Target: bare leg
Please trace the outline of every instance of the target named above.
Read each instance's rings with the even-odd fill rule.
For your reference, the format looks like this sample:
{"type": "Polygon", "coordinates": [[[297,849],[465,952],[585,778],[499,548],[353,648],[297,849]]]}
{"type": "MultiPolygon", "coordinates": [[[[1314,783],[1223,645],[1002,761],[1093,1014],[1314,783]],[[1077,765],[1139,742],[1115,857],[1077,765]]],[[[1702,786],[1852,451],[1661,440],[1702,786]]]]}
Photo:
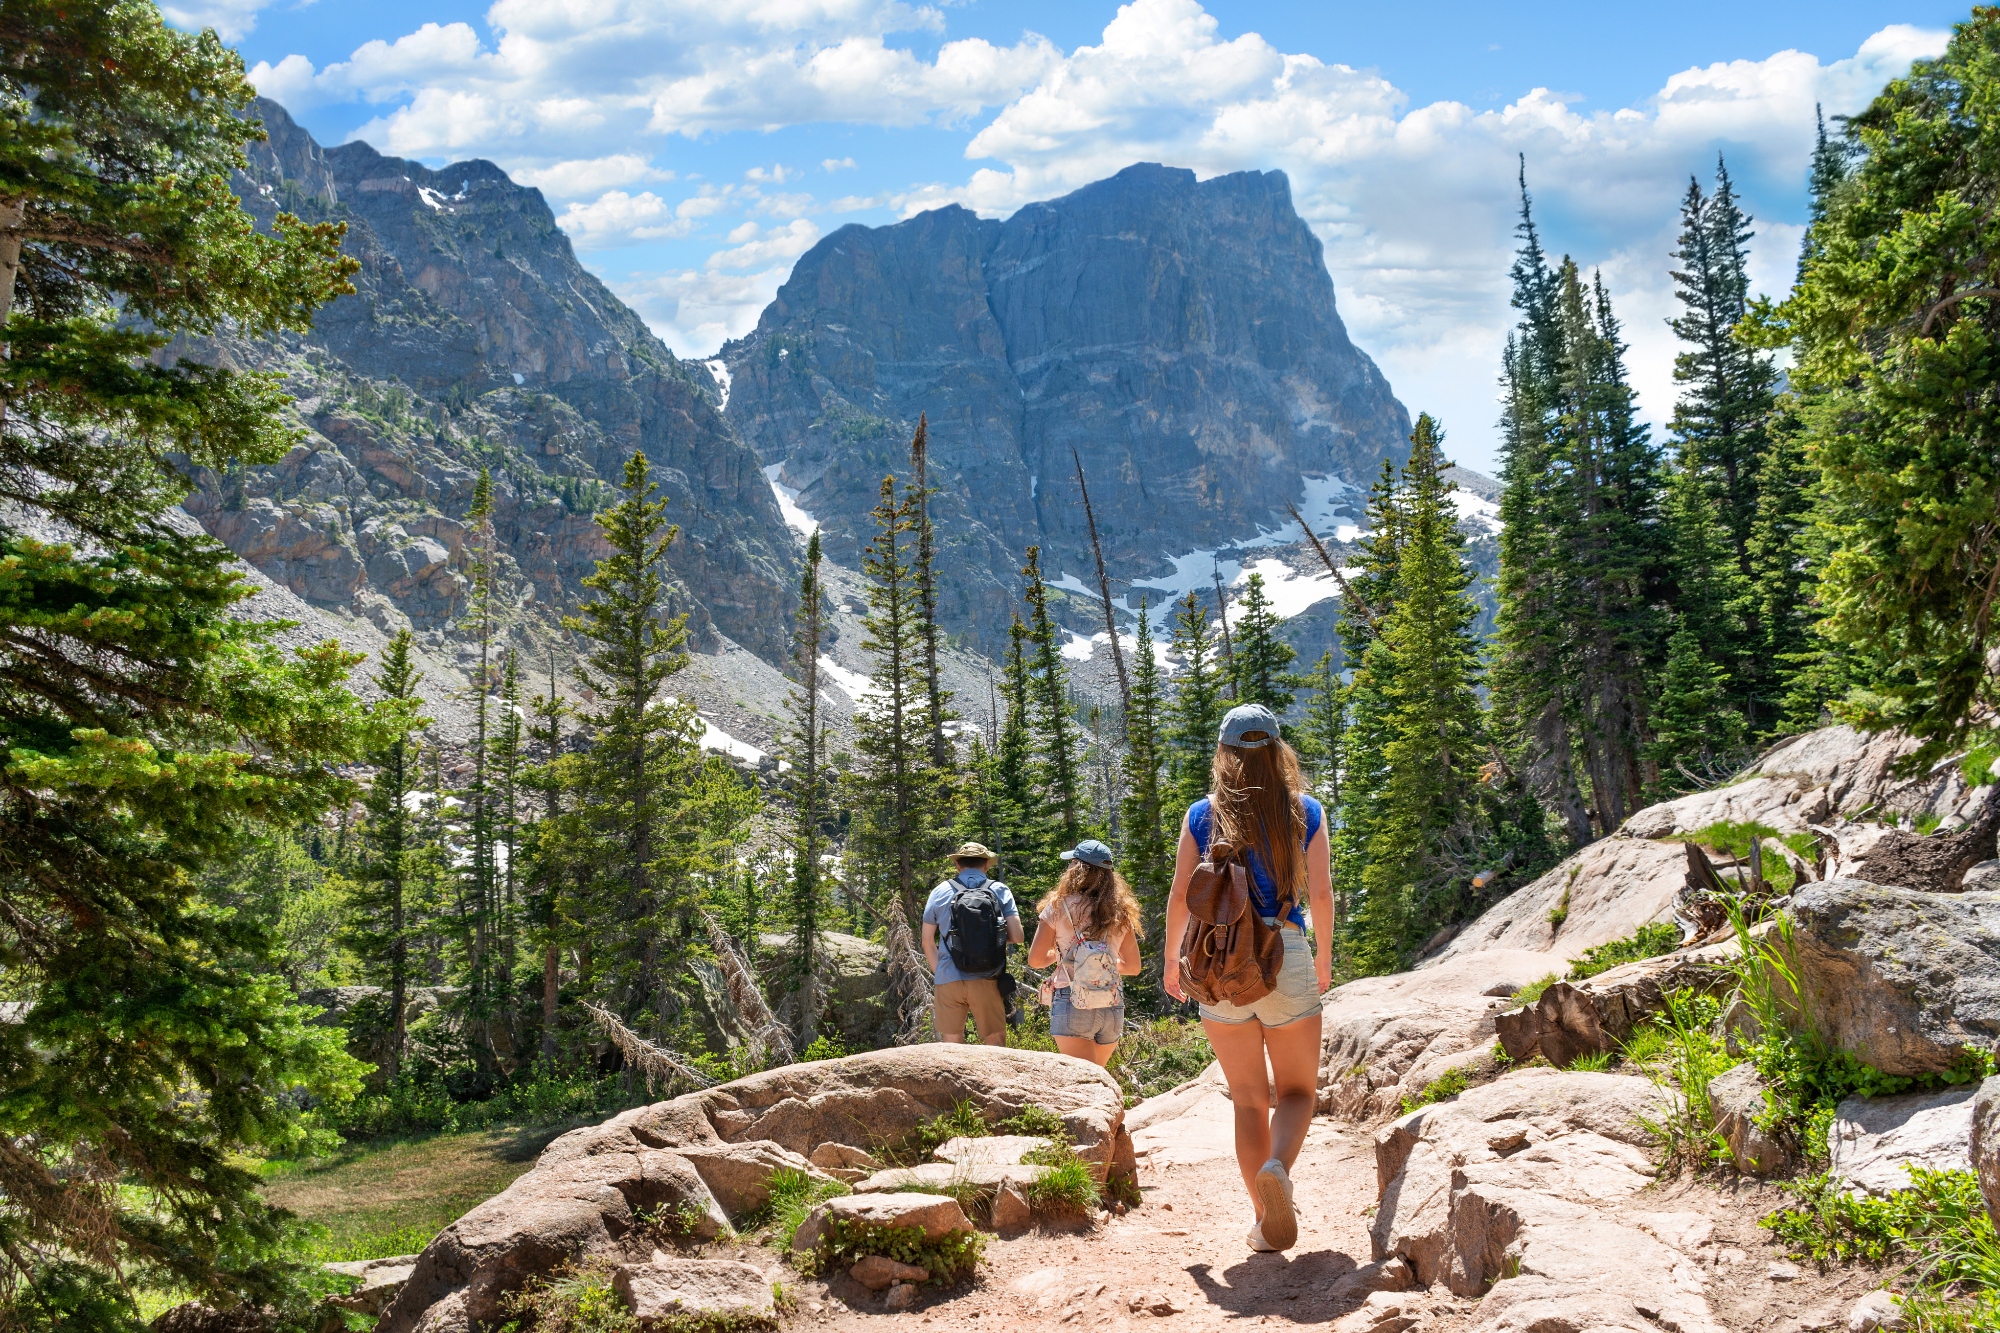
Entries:
{"type": "Polygon", "coordinates": [[[1117,1047],[1116,1043],[1100,1044],[1085,1038],[1058,1035],[1053,1038],[1061,1053],[1089,1060],[1101,1067],[1106,1067],[1117,1047]]]}
{"type": "Polygon", "coordinates": [[[1265,1030],[1256,1019],[1230,1025],[1205,1019],[1202,1023],[1224,1072],[1233,1104],[1235,1148],[1241,1174],[1255,1206],[1254,1178],[1271,1154],[1272,1141],[1271,1110],[1271,1085],[1265,1058],[1265,1030]]]}
{"type": "Polygon", "coordinates": [[[1270,1120],[1270,1156],[1280,1159],[1289,1173],[1301,1150],[1317,1103],[1317,1083],[1321,1046],[1321,1017],[1318,1013],[1282,1027],[1261,1029],[1276,1092],[1276,1105],[1270,1120]]]}

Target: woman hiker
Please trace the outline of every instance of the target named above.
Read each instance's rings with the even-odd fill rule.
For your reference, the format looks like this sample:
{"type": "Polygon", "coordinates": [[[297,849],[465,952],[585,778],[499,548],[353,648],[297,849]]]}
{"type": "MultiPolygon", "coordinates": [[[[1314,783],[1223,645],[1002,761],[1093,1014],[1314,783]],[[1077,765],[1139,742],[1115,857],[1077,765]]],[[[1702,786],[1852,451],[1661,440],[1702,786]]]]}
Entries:
{"type": "Polygon", "coordinates": [[[1040,907],[1038,928],[1028,954],[1028,966],[1038,968],[1057,963],[1053,976],[1044,985],[1043,1001],[1051,1007],[1051,1031],[1060,1052],[1107,1066],[1121,1034],[1124,1015],[1122,976],[1137,975],[1142,965],[1137,942],[1142,929],[1140,906],[1128,885],[1114,869],[1111,848],[1093,838],[1060,855],[1070,863],[1040,907]]]}
{"type": "Polygon", "coordinates": [[[1327,830],[1320,802],[1304,792],[1296,755],[1280,735],[1276,716],[1259,704],[1233,708],[1223,720],[1211,771],[1211,793],[1189,807],[1180,838],[1166,921],[1165,990],[1177,1000],[1185,1000],[1176,961],[1188,921],[1187,892],[1191,876],[1216,837],[1246,851],[1253,910],[1282,931],[1283,961],[1273,991],[1251,1004],[1200,1005],[1202,1023],[1226,1077],[1234,1112],[1235,1145],[1240,1171],[1252,1197],[1256,1220],[1247,1239],[1252,1251],[1283,1251],[1297,1243],[1297,1222],[1289,1170],[1300,1152],[1316,1104],[1321,1028],[1320,996],[1331,984],[1331,926],[1333,919],[1327,830]],[[1298,897],[1307,895],[1317,932],[1316,956],[1310,953],[1298,897]],[[1290,904],[1280,923],[1280,900],[1290,904]]]}

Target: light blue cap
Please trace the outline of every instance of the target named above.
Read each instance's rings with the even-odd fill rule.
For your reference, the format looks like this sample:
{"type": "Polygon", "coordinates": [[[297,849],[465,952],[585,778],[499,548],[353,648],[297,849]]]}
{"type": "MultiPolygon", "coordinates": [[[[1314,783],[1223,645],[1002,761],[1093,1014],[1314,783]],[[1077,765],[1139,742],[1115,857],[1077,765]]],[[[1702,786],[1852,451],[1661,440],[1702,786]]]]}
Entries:
{"type": "Polygon", "coordinates": [[[1268,707],[1258,704],[1247,704],[1231,709],[1222,721],[1219,738],[1220,743],[1243,749],[1262,748],[1280,737],[1279,721],[1268,707]]]}

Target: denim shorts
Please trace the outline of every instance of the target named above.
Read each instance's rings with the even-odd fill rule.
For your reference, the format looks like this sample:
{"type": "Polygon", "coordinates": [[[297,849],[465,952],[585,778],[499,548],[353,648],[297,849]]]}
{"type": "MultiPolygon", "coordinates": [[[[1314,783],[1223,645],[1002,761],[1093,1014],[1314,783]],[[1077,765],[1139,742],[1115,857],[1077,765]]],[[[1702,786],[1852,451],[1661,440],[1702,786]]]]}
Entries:
{"type": "MultiPolygon", "coordinates": [[[[1229,1003],[1199,1006],[1200,1016],[1206,1020],[1233,1025],[1255,1020],[1267,1028],[1283,1027],[1321,1013],[1321,1005],[1314,959],[1304,932],[1291,923],[1286,923],[1281,931],[1284,947],[1283,961],[1273,991],[1248,1006],[1229,1003]]],[[[1276,924],[1275,920],[1266,917],[1266,924],[1276,924]]]]}
{"type": "Polygon", "coordinates": [[[1054,991],[1051,1007],[1050,1025],[1053,1036],[1086,1039],[1100,1045],[1114,1044],[1121,1038],[1124,1013],[1123,1004],[1098,1009],[1079,1009],[1071,1006],[1067,987],[1054,991]]]}

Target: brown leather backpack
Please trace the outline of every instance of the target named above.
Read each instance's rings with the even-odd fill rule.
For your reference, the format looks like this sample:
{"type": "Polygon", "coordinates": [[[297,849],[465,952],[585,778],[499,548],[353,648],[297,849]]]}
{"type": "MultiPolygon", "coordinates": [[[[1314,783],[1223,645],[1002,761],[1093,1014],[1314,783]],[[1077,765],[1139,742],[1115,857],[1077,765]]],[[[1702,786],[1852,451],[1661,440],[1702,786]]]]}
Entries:
{"type": "MultiPolygon", "coordinates": [[[[1252,899],[1248,869],[1240,851],[1219,838],[1211,842],[1206,856],[1193,872],[1185,895],[1189,918],[1179,952],[1179,976],[1184,993],[1202,1003],[1212,1005],[1226,1002],[1246,1006],[1273,992],[1285,956],[1281,927],[1266,926],[1252,899]]],[[[1278,902],[1278,918],[1281,922],[1292,905],[1288,895],[1278,902]]]]}

